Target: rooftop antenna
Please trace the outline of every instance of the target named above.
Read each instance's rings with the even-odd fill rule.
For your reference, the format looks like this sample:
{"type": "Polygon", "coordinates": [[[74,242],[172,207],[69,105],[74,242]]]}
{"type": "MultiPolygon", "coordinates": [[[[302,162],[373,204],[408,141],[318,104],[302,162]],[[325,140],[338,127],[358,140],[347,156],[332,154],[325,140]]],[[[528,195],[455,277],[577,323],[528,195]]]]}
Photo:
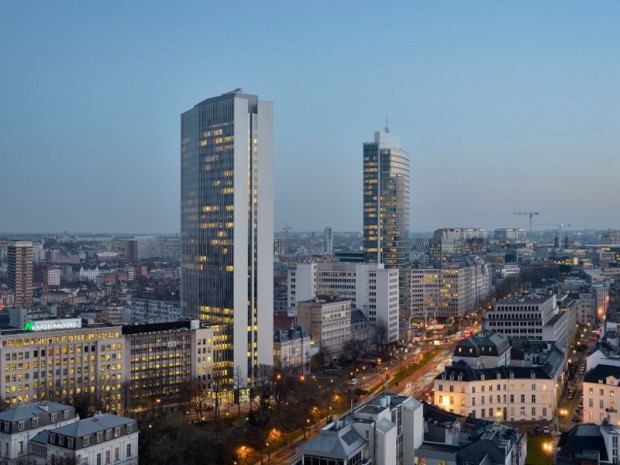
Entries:
{"type": "Polygon", "coordinates": [[[389,129],[388,118],[386,115],[386,123],[385,128],[384,128],[386,133],[389,133],[389,129]]]}

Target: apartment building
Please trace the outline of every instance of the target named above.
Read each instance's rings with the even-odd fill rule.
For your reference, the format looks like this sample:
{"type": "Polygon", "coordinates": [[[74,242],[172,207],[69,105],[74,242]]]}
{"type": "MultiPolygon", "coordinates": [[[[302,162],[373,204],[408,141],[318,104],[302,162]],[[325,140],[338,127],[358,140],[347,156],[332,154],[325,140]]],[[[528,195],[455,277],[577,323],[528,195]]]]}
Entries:
{"type": "Polygon", "coordinates": [[[315,343],[319,345],[321,350],[330,357],[335,359],[342,355],[345,342],[351,339],[351,302],[347,300],[333,299],[326,297],[297,303],[297,321],[300,326],[309,332],[310,336],[315,343]]]}
{"type": "Polygon", "coordinates": [[[65,460],[82,465],[138,465],[138,430],[137,423],[134,419],[120,417],[112,414],[97,414],[92,417],[76,421],[69,424],[40,432],[31,439],[29,446],[29,463],[33,465],[45,465],[65,460]]]}

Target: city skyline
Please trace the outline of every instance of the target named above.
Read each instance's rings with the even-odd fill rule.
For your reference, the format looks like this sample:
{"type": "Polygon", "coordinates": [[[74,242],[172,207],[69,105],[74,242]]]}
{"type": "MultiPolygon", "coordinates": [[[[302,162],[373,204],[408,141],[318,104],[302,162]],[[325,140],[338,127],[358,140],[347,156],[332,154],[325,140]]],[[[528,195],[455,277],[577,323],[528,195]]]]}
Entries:
{"type": "Polygon", "coordinates": [[[358,155],[368,134],[382,127],[386,116],[412,159],[410,231],[427,231],[450,226],[511,227],[527,228],[527,218],[513,216],[514,211],[539,210],[533,229],[548,229],[542,224],[571,223],[573,229],[616,228],[620,200],[610,187],[620,166],[617,108],[620,94],[615,84],[620,70],[616,57],[620,35],[615,23],[620,7],[616,2],[597,2],[597,8],[578,2],[539,2],[535,4],[499,4],[482,1],[466,5],[453,2],[428,4],[396,2],[389,8],[345,3],[305,10],[293,5],[196,5],[185,10],[159,3],[148,9],[133,4],[82,5],[64,9],[42,3],[0,5],[0,37],[13,46],[5,52],[5,72],[0,77],[4,89],[1,144],[3,179],[0,195],[1,229],[10,232],[96,231],[179,233],[180,172],[177,161],[179,126],[178,114],[204,95],[216,95],[241,86],[277,104],[274,167],[276,232],[288,223],[298,230],[362,231],[362,164],[358,155]],[[259,38],[252,34],[252,24],[270,25],[259,38]],[[206,29],[199,19],[214,18],[206,29]]]}

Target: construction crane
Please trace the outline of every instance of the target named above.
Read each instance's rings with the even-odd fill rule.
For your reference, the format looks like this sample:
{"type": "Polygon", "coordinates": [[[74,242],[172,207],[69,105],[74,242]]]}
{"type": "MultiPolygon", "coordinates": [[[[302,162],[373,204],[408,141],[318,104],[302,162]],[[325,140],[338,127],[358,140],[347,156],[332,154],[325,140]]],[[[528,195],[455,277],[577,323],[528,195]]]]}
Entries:
{"type": "Polygon", "coordinates": [[[290,227],[287,223],[283,229],[284,233],[284,243],[282,249],[283,255],[287,255],[288,253],[288,249],[289,241],[288,243],[289,238],[288,234],[291,229],[292,231],[292,227],[290,227]]]}
{"type": "Polygon", "coordinates": [[[540,213],[538,212],[532,211],[528,211],[526,212],[513,212],[514,215],[529,215],[529,231],[531,234],[532,230],[532,217],[536,215],[540,215],[540,213]]]}

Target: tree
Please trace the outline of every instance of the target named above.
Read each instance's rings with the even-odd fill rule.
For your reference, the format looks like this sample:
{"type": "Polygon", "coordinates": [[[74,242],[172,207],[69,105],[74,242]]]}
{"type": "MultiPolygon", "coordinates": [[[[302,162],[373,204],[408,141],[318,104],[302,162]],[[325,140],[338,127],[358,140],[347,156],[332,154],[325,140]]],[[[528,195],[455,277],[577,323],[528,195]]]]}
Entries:
{"type": "Polygon", "coordinates": [[[375,330],[375,341],[378,346],[382,347],[387,344],[389,340],[388,327],[386,321],[378,318],[376,321],[375,330]]]}

